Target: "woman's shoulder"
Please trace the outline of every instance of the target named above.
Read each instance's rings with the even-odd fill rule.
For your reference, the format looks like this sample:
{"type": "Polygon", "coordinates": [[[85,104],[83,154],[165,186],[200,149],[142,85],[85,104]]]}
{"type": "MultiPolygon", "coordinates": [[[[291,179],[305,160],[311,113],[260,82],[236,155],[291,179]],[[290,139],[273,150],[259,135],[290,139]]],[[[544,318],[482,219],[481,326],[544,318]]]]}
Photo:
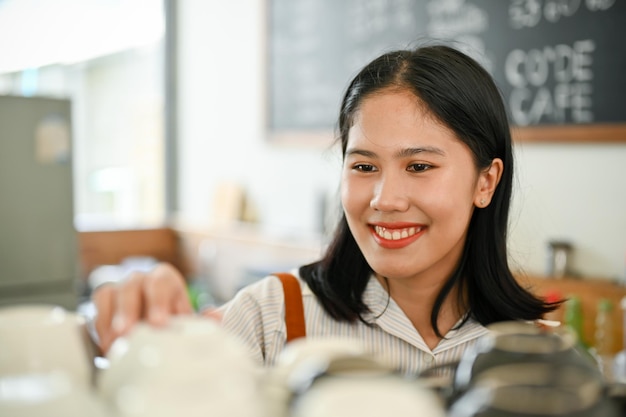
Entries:
{"type": "MultiPolygon", "coordinates": [[[[234,302],[245,300],[251,301],[253,300],[260,304],[264,304],[268,303],[274,305],[276,302],[282,304],[284,299],[284,294],[283,285],[279,277],[279,275],[284,273],[272,273],[240,289],[232,300],[234,302]]],[[[287,273],[294,276],[303,294],[306,293],[308,288],[305,283],[300,277],[297,270],[292,270],[287,273]]]]}

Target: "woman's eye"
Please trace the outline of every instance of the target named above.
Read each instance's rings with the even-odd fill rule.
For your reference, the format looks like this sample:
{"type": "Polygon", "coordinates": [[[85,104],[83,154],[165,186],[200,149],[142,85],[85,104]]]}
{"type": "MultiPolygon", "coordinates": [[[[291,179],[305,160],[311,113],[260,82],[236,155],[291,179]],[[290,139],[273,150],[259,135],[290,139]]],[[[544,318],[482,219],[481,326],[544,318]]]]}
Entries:
{"type": "Polygon", "coordinates": [[[421,163],[414,163],[416,164],[411,164],[407,169],[410,171],[416,172],[420,172],[425,171],[432,168],[432,166],[427,164],[421,163]]]}
{"type": "Polygon", "coordinates": [[[357,164],[353,166],[353,169],[363,172],[371,172],[375,171],[375,167],[373,165],[367,164],[357,164]]]}

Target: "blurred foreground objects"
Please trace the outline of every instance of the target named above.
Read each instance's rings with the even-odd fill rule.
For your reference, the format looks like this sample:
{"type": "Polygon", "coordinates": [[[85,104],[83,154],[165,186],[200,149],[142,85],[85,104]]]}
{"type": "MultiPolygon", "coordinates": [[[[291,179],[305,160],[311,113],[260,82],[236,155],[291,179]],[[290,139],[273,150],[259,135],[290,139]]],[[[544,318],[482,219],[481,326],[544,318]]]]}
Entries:
{"type": "Polygon", "coordinates": [[[270,370],[267,376],[266,393],[269,403],[272,407],[269,415],[276,417],[341,417],[345,416],[376,417],[383,415],[391,415],[397,417],[417,416],[446,417],[444,405],[440,398],[431,390],[417,379],[401,375],[382,360],[372,357],[364,351],[360,341],[347,339],[329,339],[321,340],[299,339],[290,343],[283,352],[276,366],[270,370]]]}
{"type": "Polygon", "coordinates": [[[608,386],[590,355],[578,347],[576,334],[568,327],[545,330],[531,324],[516,322],[504,322],[489,326],[491,333],[464,354],[455,374],[455,397],[451,400],[450,417],[527,416],[544,417],[553,416],[616,417],[620,415],[615,401],[607,395],[608,386]]]}
{"type": "Polygon", "coordinates": [[[93,364],[94,351],[88,338],[82,318],[59,307],[39,304],[0,307],[0,416],[23,417],[57,416],[72,417],[112,417],[93,390],[94,369],[93,364]]]}

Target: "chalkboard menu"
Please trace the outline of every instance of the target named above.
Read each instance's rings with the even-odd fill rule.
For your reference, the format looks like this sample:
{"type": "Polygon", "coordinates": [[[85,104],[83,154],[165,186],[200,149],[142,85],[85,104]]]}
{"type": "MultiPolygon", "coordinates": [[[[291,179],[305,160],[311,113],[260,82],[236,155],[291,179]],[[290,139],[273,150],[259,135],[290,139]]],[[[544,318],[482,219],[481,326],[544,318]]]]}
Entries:
{"type": "Polygon", "coordinates": [[[539,128],[541,135],[561,135],[565,141],[571,136],[567,132],[592,140],[611,140],[626,141],[626,106],[623,101],[626,91],[626,0],[274,0],[269,0],[269,68],[268,72],[269,128],[272,133],[321,132],[334,130],[342,95],[349,81],[363,65],[383,52],[440,40],[463,50],[481,62],[494,77],[503,94],[515,133],[539,128]]]}

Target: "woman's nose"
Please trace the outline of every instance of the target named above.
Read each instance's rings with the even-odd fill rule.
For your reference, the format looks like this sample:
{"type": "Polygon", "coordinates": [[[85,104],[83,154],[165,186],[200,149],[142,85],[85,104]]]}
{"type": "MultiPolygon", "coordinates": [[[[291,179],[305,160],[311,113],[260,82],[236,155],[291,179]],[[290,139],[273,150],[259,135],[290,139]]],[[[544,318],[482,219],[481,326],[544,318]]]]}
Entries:
{"type": "Polygon", "coordinates": [[[378,211],[406,211],[409,207],[409,201],[407,187],[404,186],[398,178],[392,177],[381,178],[381,180],[375,185],[370,205],[371,208],[378,211]]]}

